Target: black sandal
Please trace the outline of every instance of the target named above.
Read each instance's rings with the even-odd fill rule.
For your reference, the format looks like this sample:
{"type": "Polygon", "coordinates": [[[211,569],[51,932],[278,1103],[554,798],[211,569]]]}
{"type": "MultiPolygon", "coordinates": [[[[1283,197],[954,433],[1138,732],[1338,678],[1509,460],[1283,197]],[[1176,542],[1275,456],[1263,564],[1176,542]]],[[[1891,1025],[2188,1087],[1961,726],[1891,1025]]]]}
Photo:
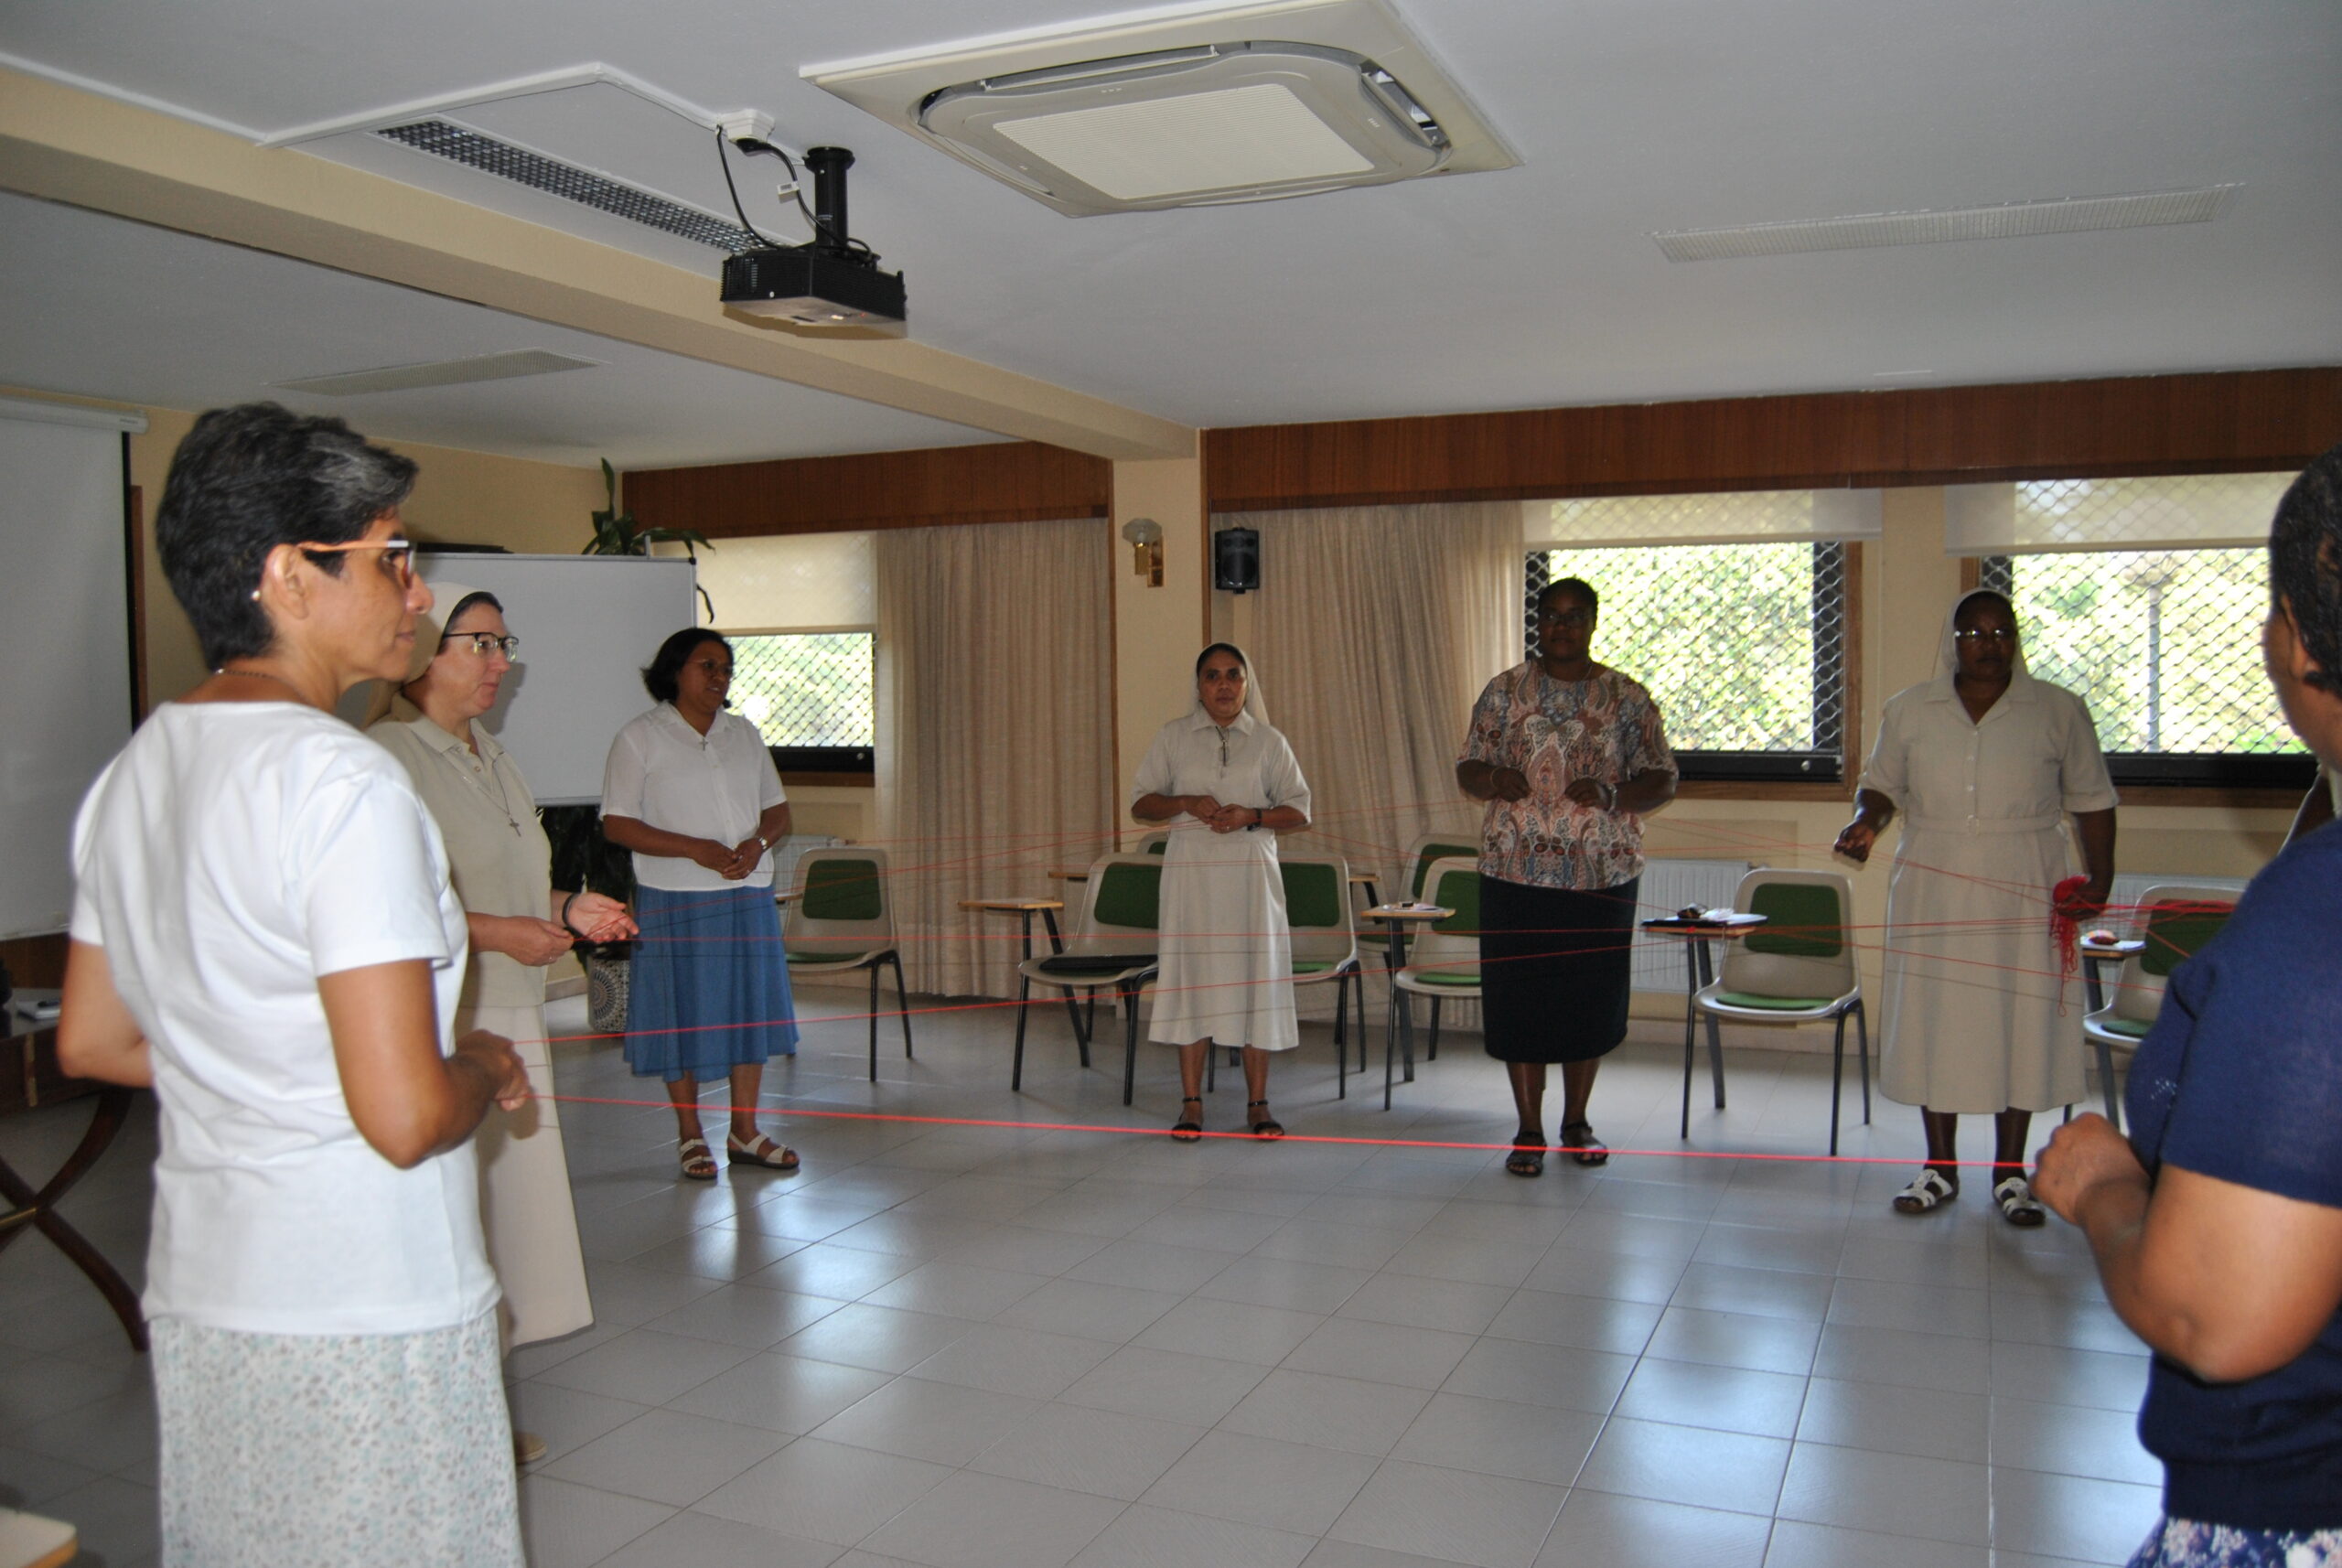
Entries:
{"type": "MultiPolygon", "coordinates": [[[[1203,1132],[1200,1121],[1185,1119],[1183,1113],[1183,1119],[1174,1124],[1170,1131],[1171,1137],[1176,1141],[1192,1143],[1200,1141],[1203,1132]]],[[[1194,1103],[1200,1106],[1203,1102],[1200,1097],[1188,1097],[1182,1100],[1181,1104],[1194,1103]]]]}
{"type": "MultiPolygon", "coordinates": [[[[1285,1131],[1280,1122],[1270,1117],[1264,1116],[1250,1122],[1250,1130],[1254,1137],[1265,1140],[1272,1140],[1283,1137],[1285,1131]]],[[[1248,1101],[1247,1106],[1248,1114],[1257,1109],[1264,1109],[1269,1102],[1265,1099],[1248,1101]]]]}
{"type": "Polygon", "coordinates": [[[1534,1177],[1542,1176],[1547,1146],[1540,1132],[1523,1128],[1516,1133],[1511,1153],[1503,1165],[1509,1174],[1522,1177],[1534,1177]]]}
{"type": "Polygon", "coordinates": [[[1573,1161],[1581,1167],[1599,1167],[1606,1165],[1609,1155],[1607,1147],[1597,1140],[1589,1122],[1580,1122],[1564,1124],[1561,1131],[1561,1144],[1570,1151],[1573,1161]]]}

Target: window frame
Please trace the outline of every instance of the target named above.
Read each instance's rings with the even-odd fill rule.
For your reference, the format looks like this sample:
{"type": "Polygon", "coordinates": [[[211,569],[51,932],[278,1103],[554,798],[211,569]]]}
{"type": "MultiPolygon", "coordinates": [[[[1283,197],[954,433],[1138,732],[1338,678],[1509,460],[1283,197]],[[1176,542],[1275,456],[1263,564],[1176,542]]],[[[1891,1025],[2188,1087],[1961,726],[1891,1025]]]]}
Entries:
{"type": "MultiPolygon", "coordinates": [[[[2297,753],[2129,752],[2108,750],[2103,752],[2110,778],[2118,789],[2280,789],[2296,793],[2305,791],[2315,780],[2319,766],[2315,756],[2306,751],[2297,753]]],[[[1969,557],[1974,567],[1975,587],[1998,592],[2014,600],[2014,553],[1969,557]]],[[[2078,551],[2026,552],[2042,554],[2094,554],[2107,552],[2078,551]]],[[[2212,544],[2192,548],[2220,549],[2236,546],[2212,544]]]]}
{"type": "MultiPolygon", "coordinates": [[[[1799,750],[1731,751],[1674,746],[1679,781],[1689,784],[1828,787],[1832,796],[1853,778],[1853,755],[1858,744],[1860,710],[1858,588],[1861,566],[1860,540],[1803,540],[1815,553],[1815,599],[1810,609],[1814,638],[1814,693],[1819,706],[1828,649],[1836,651],[1837,709],[1819,725],[1825,746],[1799,750]],[[1823,551],[1835,552],[1834,570],[1824,570],[1823,551]]],[[[1524,571],[1522,645],[1525,658],[1534,659],[1534,612],[1537,595],[1552,579],[1550,555],[1574,553],[1550,545],[1527,551],[1524,571]]],[[[1714,548],[1734,548],[1791,541],[1748,540],[1714,544],[1714,548]]],[[[1634,548],[1587,544],[1574,549],[1634,548]]]]}
{"type": "Polygon", "coordinates": [[[743,638],[801,637],[855,634],[869,636],[873,657],[871,698],[874,738],[870,746],[766,746],[785,784],[867,787],[875,782],[878,697],[875,659],[879,633],[874,625],[826,625],[745,628],[710,628],[734,644],[743,638]]]}

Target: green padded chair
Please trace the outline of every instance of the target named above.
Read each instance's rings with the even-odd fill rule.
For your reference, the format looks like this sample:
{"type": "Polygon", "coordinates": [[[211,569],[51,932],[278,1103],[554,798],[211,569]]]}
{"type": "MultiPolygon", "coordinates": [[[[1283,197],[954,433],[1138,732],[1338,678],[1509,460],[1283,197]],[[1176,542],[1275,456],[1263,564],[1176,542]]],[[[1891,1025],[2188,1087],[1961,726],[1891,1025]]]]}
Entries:
{"type": "Polygon", "coordinates": [[[897,985],[898,1010],[907,1059],[914,1055],[907,993],[888,888],[888,859],[886,851],[861,847],[814,849],[801,854],[796,865],[796,897],[788,907],[783,928],[783,948],[791,981],[869,970],[869,1079],[876,1082],[881,965],[891,964],[897,985]]]}
{"type": "Polygon", "coordinates": [[[2231,889],[2161,884],[2147,890],[2140,898],[2141,918],[2133,924],[2143,942],[2143,950],[2123,961],[2110,1004],[2082,1019],[2083,1038],[2095,1049],[2106,1114],[2119,1130],[2122,1123],[2115,1078],[2115,1053],[2130,1054],[2155,1022],[2170,972],[2219,932],[2233,911],[2236,894],[2231,889]]]}
{"type": "MultiPolygon", "coordinates": [[[[1019,1092],[1031,988],[1037,983],[1067,992],[1113,987],[1125,1015],[1126,1053],[1123,1103],[1132,1104],[1138,1030],[1138,993],[1156,976],[1162,857],[1155,854],[1114,853],[1099,857],[1089,870],[1080,920],[1064,953],[1021,961],[1012,1090],[1019,1092]]],[[[1090,1066],[1090,1036],[1077,1015],[1076,1029],[1081,1066],[1090,1066]]]]}
{"type": "Polygon", "coordinates": [[[1290,935],[1293,980],[1295,987],[1333,983],[1337,993],[1337,1015],[1334,1036],[1338,1061],[1338,1097],[1347,1098],[1348,1004],[1353,987],[1358,998],[1358,1025],[1362,1040],[1367,1021],[1363,971],[1348,894],[1348,869],[1346,860],[1286,856],[1280,861],[1290,935]]]}
{"type": "MultiPolygon", "coordinates": [[[[1712,1057],[1721,1103],[1721,1066],[1713,1026],[1716,1018],[1770,1023],[1834,1022],[1830,1154],[1838,1153],[1845,1026],[1849,1015],[1856,1022],[1864,1124],[1870,1122],[1870,1069],[1866,1020],[1850,933],[1851,885],[1844,875],[1832,872],[1757,868],[1746,873],[1735,892],[1735,908],[1767,917],[1767,924],[1729,943],[1718,979],[1697,993],[1693,1007],[1710,1019],[1712,1057]]],[[[1694,1049],[1688,1033],[1685,1049],[1682,1132],[1687,1137],[1694,1049]]]]}
{"type": "MultiPolygon", "coordinates": [[[[1435,859],[1429,866],[1418,897],[1423,901],[1454,911],[1449,917],[1432,924],[1410,938],[1407,966],[1393,976],[1393,983],[1403,994],[1400,1005],[1411,1008],[1410,996],[1420,993],[1430,1000],[1430,1019],[1425,1058],[1435,1061],[1442,1005],[1445,1001],[1477,1001],[1481,998],[1480,915],[1480,876],[1476,848],[1471,853],[1435,859]]],[[[1386,1088],[1391,1075],[1391,1050],[1386,1043],[1386,1088]]]]}

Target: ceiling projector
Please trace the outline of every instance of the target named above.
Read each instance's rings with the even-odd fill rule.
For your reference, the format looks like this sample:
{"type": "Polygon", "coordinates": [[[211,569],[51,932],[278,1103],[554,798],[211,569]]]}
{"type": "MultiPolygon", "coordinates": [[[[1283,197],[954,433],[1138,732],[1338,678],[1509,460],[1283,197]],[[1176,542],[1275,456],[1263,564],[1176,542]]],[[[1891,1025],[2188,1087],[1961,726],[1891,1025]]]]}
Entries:
{"type": "Polygon", "coordinates": [[[854,159],[850,150],[835,147],[808,148],[803,159],[815,177],[814,239],[804,245],[764,247],[730,255],[723,265],[721,300],[727,310],[816,328],[854,328],[901,335],[907,325],[906,290],[901,274],[879,271],[877,254],[848,235],[846,171],[854,159]]]}

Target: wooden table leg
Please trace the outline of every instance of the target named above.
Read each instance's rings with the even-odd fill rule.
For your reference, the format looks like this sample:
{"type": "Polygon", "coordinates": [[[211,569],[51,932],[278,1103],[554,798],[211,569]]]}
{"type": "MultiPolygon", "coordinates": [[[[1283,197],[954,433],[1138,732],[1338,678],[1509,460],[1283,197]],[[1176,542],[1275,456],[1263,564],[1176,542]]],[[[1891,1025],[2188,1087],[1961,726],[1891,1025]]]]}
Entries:
{"type": "Polygon", "coordinates": [[[0,1229],[0,1251],[29,1230],[38,1230],[65,1254],[99,1290],[122,1324],[135,1352],[148,1349],[146,1329],[136,1294],[96,1247],[57,1214],[55,1206],[101,1156],[120,1131],[131,1104],[132,1090],[110,1084],[100,1090],[91,1122],[78,1145],[42,1187],[37,1191],[0,1158],[0,1195],[17,1209],[0,1229]]]}

